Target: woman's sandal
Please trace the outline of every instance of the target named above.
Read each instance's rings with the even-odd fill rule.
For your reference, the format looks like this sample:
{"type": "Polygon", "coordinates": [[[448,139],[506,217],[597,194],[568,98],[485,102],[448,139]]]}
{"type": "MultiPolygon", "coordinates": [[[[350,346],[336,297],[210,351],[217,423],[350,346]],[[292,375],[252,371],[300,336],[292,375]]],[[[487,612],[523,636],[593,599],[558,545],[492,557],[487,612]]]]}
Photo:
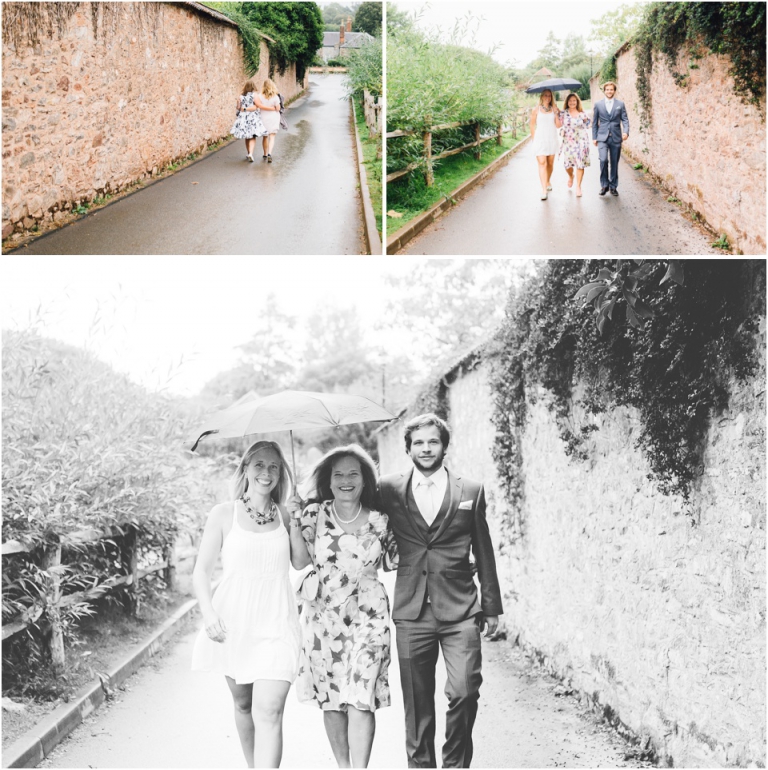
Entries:
{"type": "Polygon", "coordinates": [[[574,182],[573,178],[569,177],[567,184],[568,188],[570,188],[572,187],[574,182]]]}

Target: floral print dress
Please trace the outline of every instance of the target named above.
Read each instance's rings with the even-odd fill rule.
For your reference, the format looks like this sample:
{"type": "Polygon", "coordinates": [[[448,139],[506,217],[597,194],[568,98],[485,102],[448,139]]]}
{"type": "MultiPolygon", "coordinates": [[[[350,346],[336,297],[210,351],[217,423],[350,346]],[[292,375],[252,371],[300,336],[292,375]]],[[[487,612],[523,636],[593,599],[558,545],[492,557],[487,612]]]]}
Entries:
{"type": "Polygon", "coordinates": [[[349,705],[366,712],[390,705],[388,670],[390,659],[390,611],[387,593],[377,574],[378,568],[395,569],[397,565],[397,548],[386,514],[371,510],[367,522],[352,534],[345,532],[334,518],[330,501],[306,506],[301,518],[303,535],[319,579],[318,597],[311,601],[304,600],[301,621],[303,641],[297,685],[298,700],[316,703],[321,709],[345,711],[349,705]]]}
{"type": "Polygon", "coordinates": [[[238,114],[230,133],[239,139],[248,139],[260,136],[264,136],[268,133],[261,118],[261,110],[246,112],[245,108],[254,106],[254,93],[250,92],[245,95],[240,97],[241,109],[238,114]]]}
{"type": "Polygon", "coordinates": [[[588,130],[591,124],[591,120],[583,111],[574,119],[568,111],[561,111],[560,116],[562,124],[561,132],[562,140],[560,151],[564,160],[564,167],[582,169],[590,166],[590,134],[588,130]]]}

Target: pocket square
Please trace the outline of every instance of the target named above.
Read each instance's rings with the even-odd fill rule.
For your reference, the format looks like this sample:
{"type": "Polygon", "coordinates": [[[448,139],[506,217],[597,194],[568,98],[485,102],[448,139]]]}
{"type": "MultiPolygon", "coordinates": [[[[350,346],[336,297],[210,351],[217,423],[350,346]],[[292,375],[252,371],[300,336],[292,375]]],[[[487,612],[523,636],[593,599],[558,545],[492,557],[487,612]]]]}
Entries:
{"type": "Polygon", "coordinates": [[[469,500],[468,500],[460,502],[458,507],[459,509],[466,510],[471,510],[473,506],[473,501],[469,500]]]}

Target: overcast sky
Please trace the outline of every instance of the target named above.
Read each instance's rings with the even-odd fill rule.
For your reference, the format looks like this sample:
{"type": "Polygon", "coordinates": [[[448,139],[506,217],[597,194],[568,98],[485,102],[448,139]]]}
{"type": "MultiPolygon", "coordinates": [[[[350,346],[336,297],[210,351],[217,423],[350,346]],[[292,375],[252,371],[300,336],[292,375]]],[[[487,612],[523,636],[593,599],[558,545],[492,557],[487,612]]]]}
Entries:
{"type": "Polygon", "coordinates": [[[419,26],[426,28],[439,27],[446,32],[453,27],[454,21],[470,12],[473,16],[482,18],[473,47],[486,52],[494,46],[500,44],[493,58],[504,64],[527,65],[544,45],[550,29],[561,41],[570,31],[587,39],[591,31],[591,21],[618,7],[622,2],[567,0],[556,2],[545,0],[526,2],[515,0],[483,0],[479,2],[468,0],[433,0],[427,4],[422,0],[414,2],[395,0],[397,8],[408,12],[423,9],[419,26]]]}
{"type": "MultiPolygon", "coordinates": [[[[3,329],[27,328],[40,309],[39,332],[45,335],[91,349],[97,356],[149,388],[165,387],[182,395],[194,395],[211,377],[235,364],[240,356],[237,346],[251,339],[254,320],[262,310],[267,293],[275,292],[281,309],[299,317],[307,317],[318,304],[357,307],[364,326],[371,327],[386,307],[382,276],[386,273],[404,274],[413,267],[413,259],[362,257],[160,257],[70,256],[3,259],[0,265],[3,329]]],[[[395,348],[403,341],[392,340],[395,348]]]]}

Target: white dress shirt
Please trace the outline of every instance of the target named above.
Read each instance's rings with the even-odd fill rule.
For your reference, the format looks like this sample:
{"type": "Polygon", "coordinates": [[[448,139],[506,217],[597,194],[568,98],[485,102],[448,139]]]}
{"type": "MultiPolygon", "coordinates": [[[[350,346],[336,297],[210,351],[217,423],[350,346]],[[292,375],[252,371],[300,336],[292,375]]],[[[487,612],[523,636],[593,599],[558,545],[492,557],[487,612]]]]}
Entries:
{"type": "Polygon", "coordinates": [[[614,99],[607,99],[607,98],[603,101],[605,101],[605,106],[607,111],[609,115],[613,115],[612,114],[614,99]]]}
{"type": "Polygon", "coordinates": [[[427,477],[419,469],[414,467],[412,479],[412,488],[415,501],[420,512],[427,524],[431,526],[440,510],[445,495],[448,482],[447,470],[442,465],[439,470],[427,477]]]}

